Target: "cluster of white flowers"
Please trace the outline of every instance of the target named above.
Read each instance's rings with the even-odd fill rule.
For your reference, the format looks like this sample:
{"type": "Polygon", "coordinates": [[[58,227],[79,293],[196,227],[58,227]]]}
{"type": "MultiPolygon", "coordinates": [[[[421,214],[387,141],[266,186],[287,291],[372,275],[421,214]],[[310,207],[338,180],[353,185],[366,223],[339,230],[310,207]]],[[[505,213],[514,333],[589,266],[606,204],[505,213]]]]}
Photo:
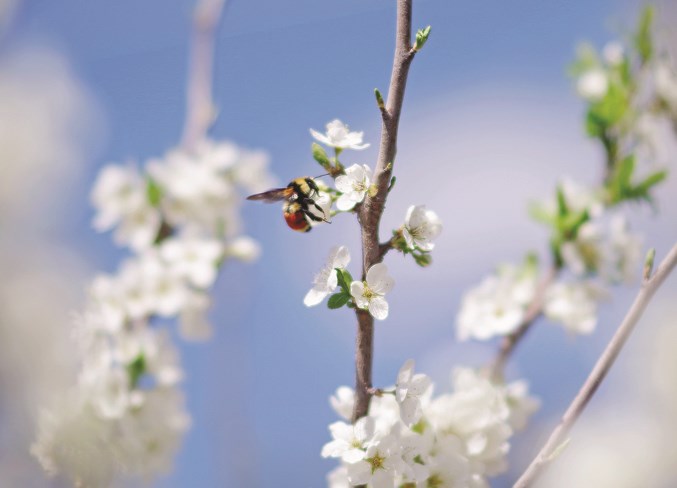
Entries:
{"type": "MultiPolygon", "coordinates": [[[[344,300],[342,305],[350,301],[355,307],[369,311],[372,316],[380,321],[388,318],[389,306],[385,298],[386,294],[390,292],[394,285],[394,280],[388,273],[387,266],[381,262],[370,267],[366,274],[364,281],[353,280],[349,273],[345,271],[350,261],[350,252],[344,245],[331,250],[325,265],[315,277],[313,281],[313,287],[309,290],[304,299],[304,304],[309,307],[317,305],[339,288],[339,272],[345,281],[344,300]]],[[[428,252],[434,248],[433,240],[441,233],[442,225],[435,213],[420,205],[410,207],[400,232],[405,236],[407,244],[411,245],[411,249],[419,249],[428,252]]]]}
{"type": "Polygon", "coordinates": [[[115,275],[98,275],[90,285],[87,307],[74,325],[74,336],[79,356],[80,370],[73,390],[53,406],[42,413],[38,438],[31,450],[50,473],[62,473],[79,486],[104,486],[115,476],[121,474],[149,477],[167,469],[190,421],[180,387],[183,375],[178,355],[167,331],[150,326],[163,319],[178,319],[183,338],[196,340],[209,338],[211,330],[206,314],[210,302],[208,292],[216,279],[219,266],[227,259],[252,260],[258,255],[258,245],[250,238],[242,235],[238,212],[240,189],[253,193],[271,185],[265,153],[245,151],[228,142],[203,141],[192,151],[178,149],[170,151],[165,158],[148,161],[145,174],[132,165],[111,165],[103,168],[92,192],[92,199],[97,211],[93,224],[97,230],[114,230],[115,242],[129,247],[135,254],[122,263],[115,275]]]}
{"type": "MultiPolygon", "coordinates": [[[[394,280],[389,276],[387,268],[383,263],[374,264],[366,273],[364,280],[354,281],[346,269],[350,261],[350,254],[345,245],[332,249],[325,265],[313,280],[313,286],[304,299],[304,304],[309,307],[317,305],[336,291],[343,280],[342,292],[339,297],[337,308],[346,304],[368,311],[375,319],[382,320],[387,319],[389,308],[385,296],[394,287],[394,280]]],[[[327,134],[321,134],[311,129],[311,134],[317,141],[336,149],[335,168],[341,168],[342,174],[338,175],[335,181],[336,191],[323,186],[316,202],[321,205],[325,215],[329,215],[332,201],[336,200],[336,206],[339,211],[351,211],[358,204],[362,202],[367,194],[374,194],[376,189],[372,182],[371,169],[366,165],[355,164],[343,170],[338,161],[338,155],[344,149],[364,150],[370,144],[363,144],[363,132],[350,132],[347,126],[337,119],[327,124],[327,134]],[[335,198],[331,199],[330,193],[336,194],[335,198]]],[[[428,253],[434,249],[434,241],[442,231],[442,224],[435,212],[426,209],[425,205],[415,205],[408,208],[403,225],[395,234],[401,241],[393,238],[391,246],[404,252],[428,253]]]]}
{"type": "Polygon", "coordinates": [[[523,266],[504,265],[500,267],[497,272],[484,279],[481,284],[467,292],[463,299],[457,321],[457,336],[459,340],[466,340],[472,338],[480,340],[485,340],[497,335],[503,335],[511,333],[519,326],[534,295],[537,282],[537,268],[535,262],[526,262],[523,266]]]}
{"type": "MultiPolygon", "coordinates": [[[[632,282],[638,275],[641,260],[642,240],[637,234],[631,232],[627,220],[620,214],[606,215],[602,195],[570,180],[566,180],[560,187],[568,208],[573,212],[584,212],[590,217],[577,231],[575,238],[568,240],[561,245],[562,266],[569,272],[561,275],[559,280],[549,285],[544,292],[543,312],[551,320],[564,326],[568,331],[579,334],[587,334],[593,331],[597,322],[597,304],[607,296],[605,287],[611,284],[632,282]]],[[[474,339],[485,340],[495,336],[510,334],[522,324],[526,313],[534,298],[539,271],[536,261],[527,260],[522,266],[503,265],[479,285],[465,293],[457,319],[457,335],[460,340],[474,339]]],[[[538,208],[539,215],[546,220],[554,220],[556,213],[556,202],[549,201],[541,204],[538,208]]]]}
{"type": "MultiPolygon", "coordinates": [[[[355,306],[369,311],[376,319],[383,320],[388,317],[388,304],[384,296],[394,287],[394,280],[388,274],[387,267],[381,262],[369,268],[365,281],[350,281],[346,283],[347,290],[346,297],[353,300],[355,306]]],[[[350,261],[350,253],[345,245],[332,249],[325,265],[316,276],[313,282],[313,287],[309,290],[304,299],[304,304],[309,307],[317,305],[322,302],[325,298],[336,291],[339,285],[338,273],[345,269],[350,261]]],[[[343,274],[344,279],[349,274],[343,274]]]]}
{"type": "MultiPolygon", "coordinates": [[[[331,424],[329,428],[333,439],[322,448],[322,457],[340,458],[341,464],[327,476],[330,488],[341,488],[364,485],[374,488],[391,488],[396,486],[419,487],[431,486],[488,487],[488,478],[504,471],[507,467],[506,456],[509,450],[509,441],[514,432],[524,427],[529,417],[539,407],[539,402],[529,395],[526,383],[520,381],[506,385],[493,383],[472,369],[458,368],[452,374],[453,392],[434,397],[430,379],[422,374],[413,374],[414,363],[409,359],[400,370],[395,387],[372,399],[369,414],[352,425],[342,421],[331,424]]],[[[339,416],[349,421],[354,399],[353,390],[342,386],[329,401],[339,416]]]]}

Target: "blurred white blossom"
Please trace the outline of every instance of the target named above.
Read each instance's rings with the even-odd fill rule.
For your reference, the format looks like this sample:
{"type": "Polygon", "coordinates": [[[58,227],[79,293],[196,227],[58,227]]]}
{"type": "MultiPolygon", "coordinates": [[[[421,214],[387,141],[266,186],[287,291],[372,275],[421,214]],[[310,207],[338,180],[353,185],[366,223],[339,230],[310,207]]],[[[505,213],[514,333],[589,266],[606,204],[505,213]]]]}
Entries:
{"type": "Polygon", "coordinates": [[[620,64],[624,61],[625,55],[625,51],[623,45],[619,42],[613,41],[606,44],[603,49],[602,54],[604,59],[608,64],[612,66],[616,66],[620,64]]]}
{"type": "Polygon", "coordinates": [[[115,274],[96,276],[89,289],[89,300],[73,331],[80,367],[76,382],[66,399],[44,410],[33,452],[50,473],[62,473],[76,484],[104,487],[116,477],[125,474],[148,479],[167,470],[190,422],[180,388],[184,375],[177,352],[167,331],[150,327],[154,318],[179,319],[181,335],[192,340],[203,340],[211,335],[211,327],[206,316],[210,301],[207,293],[216,280],[219,266],[227,259],[251,260],[258,255],[258,246],[252,239],[241,234],[239,216],[240,189],[251,191],[272,180],[266,171],[267,158],[261,153],[250,153],[228,142],[201,141],[191,152],[180,149],[169,151],[165,158],[147,162],[146,174],[132,166],[107,166],[103,168],[92,193],[92,200],[97,208],[95,227],[99,230],[114,230],[118,242],[129,245],[134,254],[123,262],[115,274]]]}
{"type": "Polygon", "coordinates": [[[485,340],[497,335],[509,334],[517,328],[524,318],[526,310],[533,298],[537,282],[536,268],[530,262],[519,267],[512,265],[504,265],[494,274],[484,279],[480,285],[466,292],[462,300],[461,306],[457,319],[457,336],[459,340],[466,340],[472,338],[480,340],[485,340]]]}
{"type": "Polygon", "coordinates": [[[550,320],[560,323],[569,331],[575,334],[590,334],[597,325],[597,303],[604,295],[604,291],[590,281],[578,281],[570,283],[559,282],[552,285],[546,290],[544,309],[545,314],[550,320]]]}
{"type": "Polygon", "coordinates": [[[607,73],[600,68],[594,68],[582,74],[577,81],[577,89],[579,96],[586,100],[593,102],[601,100],[607,93],[609,86],[609,81],[607,73]]]}

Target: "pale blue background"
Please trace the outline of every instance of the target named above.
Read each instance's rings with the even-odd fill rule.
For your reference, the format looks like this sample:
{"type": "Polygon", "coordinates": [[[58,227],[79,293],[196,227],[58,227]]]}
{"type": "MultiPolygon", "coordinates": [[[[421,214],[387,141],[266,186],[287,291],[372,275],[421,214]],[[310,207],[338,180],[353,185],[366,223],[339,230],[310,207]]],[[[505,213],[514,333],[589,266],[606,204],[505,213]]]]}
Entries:
{"type": "MultiPolygon", "coordinates": [[[[582,111],[564,71],[577,42],[588,38],[600,46],[634,20],[638,5],[632,1],[561,2],[488,0],[415,0],[414,26],[433,25],[430,42],[414,62],[407,89],[396,173],[400,179],[388,205],[384,231],[399,224],[409,203],[428,203],[447,223],[437,251],[438,266],[423,270],[393,254],[387,260],[398,283],[391,297],[391,318],[376,326],[375,385],[391,384],[401,363],[410,356],[446,390],[449,371],[454,364],[482,364],[491,354],[493,345],[455,344],[453,323],[462,292],[479,281],[499,260],[518,260],[529,248],[545,253],[547,233],[525,215],[527,202],[546,195],[563,172],[593,182],[600,169],[600,151],[582,136],[582,111]]],[[[353,382],[354,317],[347,310],[305,309],[301,300],[331,244],[349,244],[355,264],[360,261],[356,224],[348,217],[306,235],[289,232],[275,207],[245,205],[248,233],[260,240],[265,254],[255,265],[229,264],[216,287],[213,318],[218,330],[212,343],[181,345],[188,379],[185,385],[194,422],[172,474],[156,482],[158,486],[319,487],[334,463],[319,458],[320,447],[328,438],[326,427],[335,417],[326,400],[337,386],[353,382]]],[[[320,129],[335,116],[364,132],[372,147],[362,153],[346,154],[345,161],[374,164],[380,120],[373,102],[373,87],[388,88],[394,35],[394,0],[231,0],[218,36],[215,97],[221,113],[212,135],[269,151],[279,181],[321,172],[310,156],[308,127],[320,129]]],[[[38,0],[24,4],[6,44],[37,38],[64,52],[98,101],[106,124],[106,134],[80,185],[72,190],[71,214],[61,236],[99,268],[112,270],[122,254],[108,238],[91,230],[87,191],[99,167],[107,162],[160,155],[177,142],[183,122],[190,14],[192,0],[38,0]]],[[[521,346],[513,374],[527,377],[546,405],[536,419],[550,422],[571,397],[626,307],[631,291],[622,290],[604,307],[597,336],[571,340],[558,328],[542,322],[521,346]]],[[[661,229],[647,210],[637,220],[662,252],[677,236],[674,229],[661,229]]],[[[542,436],[517,436],[515,451],[530,453],[542,436]]]]}

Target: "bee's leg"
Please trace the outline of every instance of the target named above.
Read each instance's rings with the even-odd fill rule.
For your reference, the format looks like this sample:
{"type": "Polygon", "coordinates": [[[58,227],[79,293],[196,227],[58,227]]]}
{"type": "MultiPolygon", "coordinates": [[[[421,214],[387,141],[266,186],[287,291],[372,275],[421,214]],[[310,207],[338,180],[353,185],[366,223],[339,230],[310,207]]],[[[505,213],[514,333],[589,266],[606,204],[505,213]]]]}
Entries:
{"type": "Polygon", "coordinates": [[[319,194],[319,188],[315,182],[312,178],[307,178],[306,181],[311,190],[315,192],[315,194],[319,194]]]}
{"type": "Polygon", "coordinates": [[[320,217],[312,213],[310,210],[306,209],[302,209],[303,214],[308,218],[313,221],[316,222],[321,222],[332,223],[322,217],[320,217]]]}
{"type": "Polygon", "coordinates": [[[306,198],[305,197],[304,202],[306,204],[306,208],[307,208],[307,204],[311,204],[320,212],[321,212],[324,217],[315,219],[312,220],[327,222],[325,223],[331,223],[329,222],[331,221],[327,220],[325,211],[311,198],[306,198]]]}

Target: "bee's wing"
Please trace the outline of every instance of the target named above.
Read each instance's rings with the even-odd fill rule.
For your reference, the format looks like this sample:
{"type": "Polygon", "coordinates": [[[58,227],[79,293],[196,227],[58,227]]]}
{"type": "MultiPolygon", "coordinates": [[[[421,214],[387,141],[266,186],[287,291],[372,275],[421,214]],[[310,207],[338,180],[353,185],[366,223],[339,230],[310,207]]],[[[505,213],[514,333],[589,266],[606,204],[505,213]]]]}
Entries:
{"type": "Polygon", "coordinates": [[[262,201],[266,203],[271,203],[284,200],[290,197],[293,192],[293,189],[287,187],[283,188],[280,188],[269,190],[265,192],[252,195],[248,196],[246,200],[262,201]]]}

